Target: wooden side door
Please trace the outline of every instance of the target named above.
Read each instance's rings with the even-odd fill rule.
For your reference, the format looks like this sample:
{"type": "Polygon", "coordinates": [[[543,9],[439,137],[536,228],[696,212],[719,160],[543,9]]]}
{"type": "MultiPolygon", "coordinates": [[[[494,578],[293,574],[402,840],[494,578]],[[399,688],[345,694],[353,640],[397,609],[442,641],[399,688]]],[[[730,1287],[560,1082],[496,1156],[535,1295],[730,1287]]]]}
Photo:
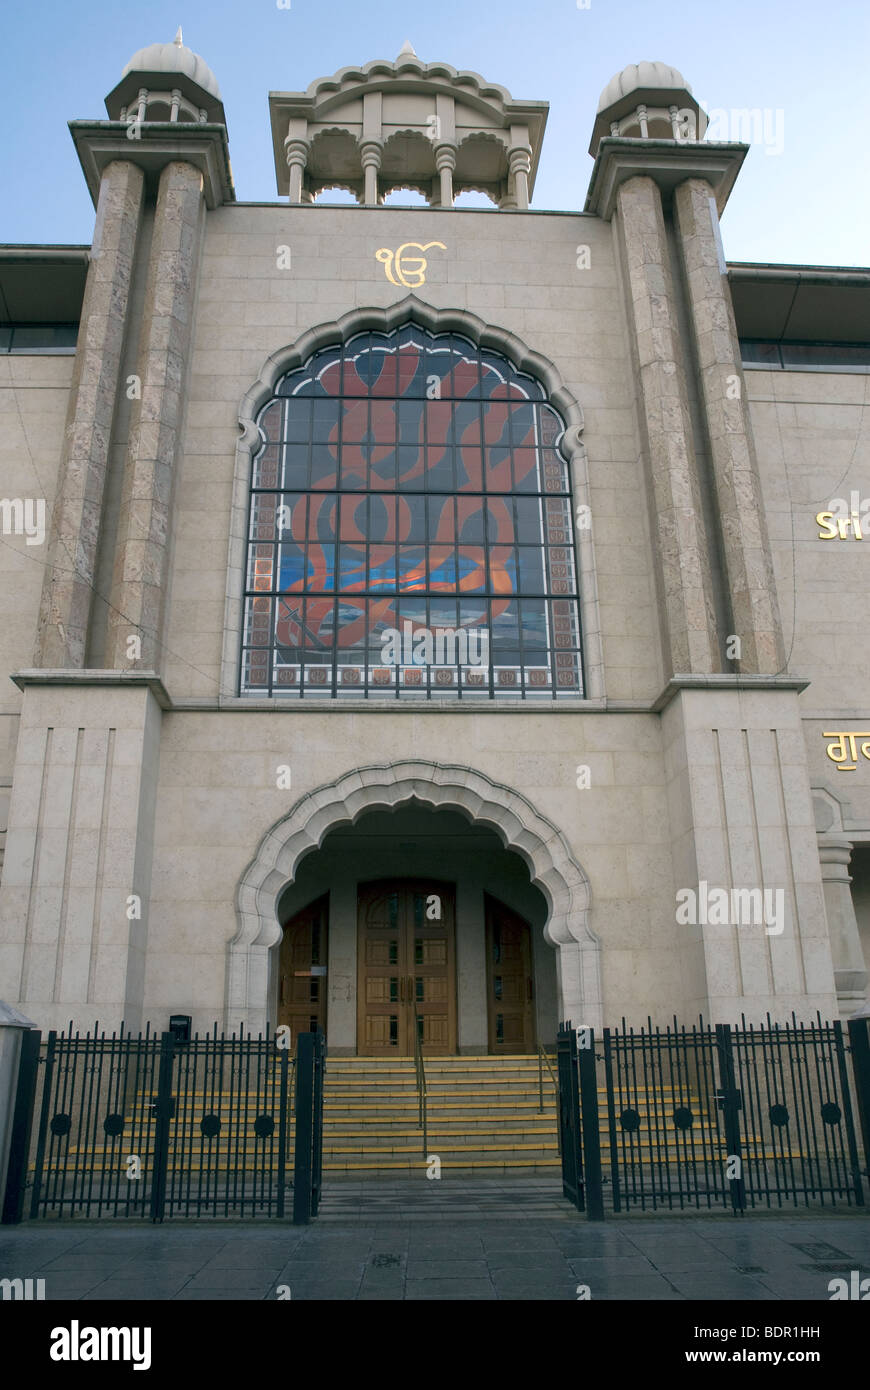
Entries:
{"type": "Polygon", "coordinates": [[[453,885],[432,881],[409,885],[406,895],[411,976],[408,990],[412,1028],[414,1020],[414,1007],[424,1056],[454,1055],[457,1049],[455,949],[455,897],[453,885]]]}
{"type": "Polygon", "coordinates": [[[407,968],[403,905],[398,887],[393,882],[379,882],[360,886],[358,898],[358,916],[357,1053],[368,1056],[407,1056],[408,1043],[404,996],[407,968]]]}
{"type": "Polygon", "coordinates": [[[324,895],[291,918],[285,925],[279,955],[278,1024],[291,1027],[291,1041],[294,1051],[297,1034],[319,1028],[326,1033],[326,983],[328,916],[328,895],[324,895]]]}
{"type": "Polygon", "coordinates": [[[489,1050],[491,1054],[523,1055],[534,1052],[536,1045],[534,1010],[534,986],[530,927],[526,921],[497,900],[485,895],[487,974],[488,1026],[489,1050]]]}
{"type": "Polygon", "coordinates": [[[357,1051],[362,1056],[413,1056],[415,1022],[418,1027],[425,1055],[452,1055],[456,1049],[455,917],[453,885],[434,881],[414,880],[382,880],[360,886],[358,901],[358,1022],[357,1051]]]}

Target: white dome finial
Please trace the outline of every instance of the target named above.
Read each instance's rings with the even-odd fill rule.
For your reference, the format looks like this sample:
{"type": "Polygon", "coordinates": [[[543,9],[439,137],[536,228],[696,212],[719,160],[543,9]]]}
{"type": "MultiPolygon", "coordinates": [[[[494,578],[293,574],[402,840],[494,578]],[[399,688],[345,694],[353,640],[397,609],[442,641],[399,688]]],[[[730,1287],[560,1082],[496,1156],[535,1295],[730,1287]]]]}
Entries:
{"type": "Polygon", "coordinates": [[[183,27],[179,26],[176,34],[174,39],[174,43],[179,46],[183,46],[182,28],[183,27]]]}
{"type": "Polygon", "coordinates": [[[398,56],[400,58],[405,56],[418,57],[409,39],[406,39],[398,56]]]}

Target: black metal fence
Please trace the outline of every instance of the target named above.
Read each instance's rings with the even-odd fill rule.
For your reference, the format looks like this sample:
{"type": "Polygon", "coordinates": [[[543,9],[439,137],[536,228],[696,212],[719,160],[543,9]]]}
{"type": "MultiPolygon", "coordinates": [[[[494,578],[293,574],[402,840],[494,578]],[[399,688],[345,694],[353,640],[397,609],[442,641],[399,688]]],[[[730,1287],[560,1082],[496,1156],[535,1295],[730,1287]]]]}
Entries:
{"type": "Polygon", "coordinates": [[[152,1218],[215,1216],[242,1218],[284,1217],[292,1187],[294,1223],[316,1215],[319,1195],[324,1055],[323,1034],[299,1034],[297,1059],[285,1045],[286,1032],[254,1038],[213,1034],[182,1041],[174,1033],[129,1035],[49,1032],[41,1057],[32,1042],[20,1069],[16,1121],[2,1220],[71,1216],[152,1218]],[[292,1111],[294,1077],[297,1091],[295,1116],[292,1111]]]}
{"type": "Polygon", "coordinates": [[[814,1205],[864,1205],[870,1140],[870,1051],[867,1020],[852,1021],[848,1047],[839,1022],[802,1024],[793,1019],[791,1024],[692,1026],[604,1029],[599,1043],[590,1030],[561,1025],[558,1044],[564,1193],[593,1220],[603,1215],[603,1199],[609,1193],[611,1211],[674,1209],[783,1209],[814,1205]],[[863,1165],[853,1117],[853,1086],[863,1135],[863,1165]],[[850,1082],[847,1054],[851,1054],[852,1078],[850,1082]]]}

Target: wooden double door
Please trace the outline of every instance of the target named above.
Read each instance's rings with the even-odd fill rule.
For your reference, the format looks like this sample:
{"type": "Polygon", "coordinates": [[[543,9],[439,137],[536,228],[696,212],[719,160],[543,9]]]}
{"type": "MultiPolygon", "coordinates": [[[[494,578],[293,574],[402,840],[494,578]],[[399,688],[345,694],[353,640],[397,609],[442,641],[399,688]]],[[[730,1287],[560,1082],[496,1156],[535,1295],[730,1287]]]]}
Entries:
{"type": "MultiPolygon", "coordinates": [[[[413,1055],[415,1030],[422,1043],[424,1056],[455,1055],[457,1051],[456,930],[454,885],[436,880],[411,879],[407,880],[381,880],[360,885],[358,900],[358,1015],[357,1048],[359,1055],[407,1057],[413,1055]]],[[[533,957],[529,923],[498,900],[485,895],[487,1027],[489,1052],[494,1055],[529,1054],[536,1050],[533,957]]]]}
{"type": "Polygon", "coordinates": [[[413,1056],[415,1031],[420,1039],[424,1056],[455,1055],[457,1048],[455,948],[455,896],[452,884],[434,880],[413,879],[405,880],[381,880],[360,885],[358,899],[358,1051],[362,1056],[413,1056]]]}

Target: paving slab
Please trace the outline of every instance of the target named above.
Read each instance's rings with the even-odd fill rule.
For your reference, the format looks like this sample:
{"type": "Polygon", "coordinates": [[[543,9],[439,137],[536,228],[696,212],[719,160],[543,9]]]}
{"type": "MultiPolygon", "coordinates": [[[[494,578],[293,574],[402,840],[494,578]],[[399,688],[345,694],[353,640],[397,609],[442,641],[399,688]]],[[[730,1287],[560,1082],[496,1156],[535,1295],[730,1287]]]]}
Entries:
{"type": "Polygon", "coordinates": [[[144,1221],[35,1223],[0,1229],[0,1278],[45,1278],[47,1301],[275,1300],[279,1284],[290,1285],[292,1300],[576,1301],[578,1285],[589,1285],[592,1300],[742,1301],[828,1300],[830,1280],[856,1269],[870,1278],[870,1213],[717,1215],[642,1213],[591,1223],[565,1201],[556,1217],[528,1205],[554,1189],[549,1178],[528,1189],[524,1180],[485,1180],[424,1186],[417,1179],[346,1185],[332,1205],[334,1218],[295,1228],[291,1223],[177,1220],[156,1226],[144,1221]]]}

